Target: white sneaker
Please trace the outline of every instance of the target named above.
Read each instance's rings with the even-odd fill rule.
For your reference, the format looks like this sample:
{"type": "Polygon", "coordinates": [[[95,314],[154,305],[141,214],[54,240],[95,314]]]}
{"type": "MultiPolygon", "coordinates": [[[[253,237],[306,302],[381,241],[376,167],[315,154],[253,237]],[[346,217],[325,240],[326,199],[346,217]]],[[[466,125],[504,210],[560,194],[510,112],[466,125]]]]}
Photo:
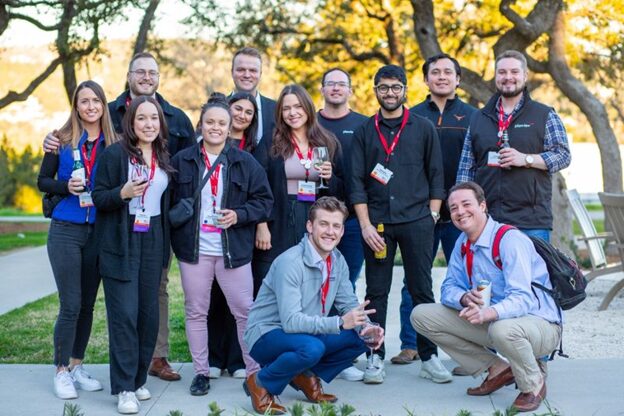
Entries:
{"type": "Polygon", "coordinates": [[[56,396],[61,399],[74,399],[78,397],[78,395],[74,385],[74,381],[69,371],[64,370],[57,373],[54,378],[54,388],[56,396]]]}
{"type": "Polygon", "coordinates": [[[140,406],[138,401],[134,392],[124,391],[118,394],[118,402],[117,409],[120,414],[135,414],[139,412],[140,406]]]}
{"type": "Polygon", "coordinates": [[[446,369],[437,356],[438,355],[433,354],[429,360],[422,362],[421,368],[419,376],[423,378],[429,379],[436,383],[447,383],[452,381],[452,374],[446,369]]]}
{"type": "Polygon", "coordinates": [[[232,377],[238,379],[245,379],[246,377],[246,370],[244,369],[237,369],[232,373],[232,377]]]}
{"type": "Polygon", "coordinates": [[[74,380],[75,386],[82,390],[89,391],[98,391],[103,389],[102,384],[97,380],[91,377],[91,376],[83,367],[81,363],[71,370],[71,375],[74,380]]]}
{"type": "Polygon", "coordinates": [[[212,379],[216,379],[220,378],[222,371],[220,368],[214,367],[209,367],[209,378],[212,379]]]}
{"type": "Polygon", "coordinates": [[[367,362],[367,366],[363,376],[363,382],[367,384],[379,384],[383,383],[386,373],[385,374],[384,362],[378,354],[372,354],[369,358],[367,362]]]}
{"type": "Polygon", "coordinates": [[[152,397],[150,391],[144,386],[142,386],[135,391],[135,395],[138,400],[141,401],[148,400],[152,397]]]}
{"type": "Polygon", "coordinates": [[[352,381],[359,381],[363,380],[364,376],[364,372],[360,370],[354,366],[350,366],[339,373],[336,378],[345,379],[343,380],[352,381]]]}

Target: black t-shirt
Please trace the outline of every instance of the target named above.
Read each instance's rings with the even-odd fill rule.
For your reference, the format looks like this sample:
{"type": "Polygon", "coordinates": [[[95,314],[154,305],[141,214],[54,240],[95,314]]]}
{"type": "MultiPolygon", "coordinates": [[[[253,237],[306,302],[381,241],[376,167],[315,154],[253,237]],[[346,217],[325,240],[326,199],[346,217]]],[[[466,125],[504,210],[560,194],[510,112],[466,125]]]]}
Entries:
{"type": "Polygon", "coordinates": [[[352,209],[349,201],[351,176],[352,171],[351,166],[351,157],[350,157],[352,145],[353,135],[356,129],[367,120],[367,117],[357,112],[351,111],[345,116],[336,119],[326,118],[319,110],[318,115],[318,120],[321,125],[335,135],[340,143],[342,148],[341,161],[344,171],[344,181],[346,193],[347,204],[351,213],[352,209]]]}

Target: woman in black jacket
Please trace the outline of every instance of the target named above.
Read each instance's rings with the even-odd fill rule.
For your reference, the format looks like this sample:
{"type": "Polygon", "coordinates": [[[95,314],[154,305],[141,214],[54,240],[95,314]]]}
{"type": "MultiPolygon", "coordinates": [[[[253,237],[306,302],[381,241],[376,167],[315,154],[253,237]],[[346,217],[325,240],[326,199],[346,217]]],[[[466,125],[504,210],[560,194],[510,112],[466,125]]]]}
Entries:
{"type": "Polygon", "coordinates": [[[139,400],[147,400],[152,396],[144,386],[158,333],[158,292],[162,270],[168,264],[169,250],[168,227],[168,181],[172,171],[167,150],[167,131],[162,110],[156,100],[147,95],[133,99],[126,113],[123,124],[123,140],[106,148],[100,161],[92,198],[99,212],[95,230],[100,243],[99,268],[103,278],[109,330],[109,342],[111,393],[118,396],[118,412],[124,414],[139,413],[139,400]]]}
{"type": "Polygon", "coordinates": [[[337,163],[340,159],[340,144],[334,135],[319,124],[313,102],[307,91],[299,85],[293,84],[285,87],[280,94],[276,107],[276,124],[272,140],[262,140],[256,149],[255,156],[265,169],[275,201],[269,222],[258,224],[256,236],[253,271],[255,291],[257,292],[273,260],[287,249],[299,243],[306,231],[306,224],[309,209],[315,199],[321,196],[334,196],[344,201],[341,166],[337,163]],[[330,159],[318,167],[314,166],[312,158],[313,152],[316,147],[326,147],[330,159]],[[328,186],[328,189],[319,188],[321,177],[328,186]],[[300,192],[304,185],[304,192],[300,192]]]}
{"type": "Polygon", "coordinates": [[[250,154],[226,143],[231,123],[231,118],[225,96],[214,93],[202,109],[200,121],[202,139],[200,143],[177,154],[173,160],[173,166],[176,171],[173,177],[173,204],[192,196],[213,164],[217,165],[194,204],[194,215],[192,219],[172,232],[172,245],[179,262],[185,299],[186,323],[186,332],[196,374],[190,387],[191,395],[205,395],[209,388],[208,340],[207,317],[210,306],[212,282],[216,278],[236,319],[238,333],[248,376],[259,370],[259,366],[251,358],[243,341],[243,333],[246,326],[247,315],[253,301],[253,282],[251,271],[255,224],[268,218],[273,200],[263,169],[250,154]]]}

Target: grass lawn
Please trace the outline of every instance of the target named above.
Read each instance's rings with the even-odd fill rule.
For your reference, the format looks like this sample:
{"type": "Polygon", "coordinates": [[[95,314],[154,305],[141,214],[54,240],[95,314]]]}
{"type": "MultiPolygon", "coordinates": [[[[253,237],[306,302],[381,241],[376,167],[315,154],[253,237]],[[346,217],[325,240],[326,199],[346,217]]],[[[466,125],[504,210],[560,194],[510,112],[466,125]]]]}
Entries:
{"type": "MultiPolygon", "coordinates": [[[[53,330],[58,311],[58,296],[54,294],[29,304],[23,307],[0,316],[0,364],[14,363],[18,364],[33,363],[47,363],[52,364],[53,356],[53,330]]],[[[170,281],[168,285],[170,312],[170,360],[176,362],[190,362],[191,358],[188,349],[184,327],[184,300],[177,263],[174,259],[169,276],[170,281]]],[[[93,328],[85,359],[88,363],[108,363],[108,339],[106,319],[106,312],[102,286],[95,305],[93,328]]]]}
{"type": "Polygon", "coordinates": [[[14,233],[0,234],[0,252],[2,252],[17,248],[35,246],[46,245],[48,231],[43,231],[41,232],[28,232],[14,233]]]}
{"type": "Polygon", "coordinates": [[[42,216],[42,213],[28,213],[18,209],[10,207],[2,207],[4,208],[0,208],[0,216],[42,216]]]}

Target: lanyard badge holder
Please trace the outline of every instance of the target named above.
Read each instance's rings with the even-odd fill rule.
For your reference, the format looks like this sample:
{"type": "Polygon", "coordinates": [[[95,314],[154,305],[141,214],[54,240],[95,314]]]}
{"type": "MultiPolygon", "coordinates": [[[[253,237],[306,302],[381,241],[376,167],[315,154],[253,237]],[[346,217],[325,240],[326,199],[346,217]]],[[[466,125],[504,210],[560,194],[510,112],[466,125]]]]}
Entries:
{"type": "Polygon", "coordinates": [[[152,153],[152,158],[149,172],[149,176],[147,176],[147,166],[133,163],[133,181],[137,181],[142,184],[144,178],[148,183],[140,199],[140,207],[135,212],[135,218],[133,226],[133,232],[145,233],[149,231],[150,225],[150,215],[145,209],[145,196],[149,187],[151,184],[155,174],[156,166],[156,157],[155,153],[152,153]]]}
{"type": "MultiPolygon", "coordinates": [[[[219,224],[219,220],[222,216],[222,214],[216,212],[218,187],[221,164],[215,163],[213,168],[210,163],[208,156],[203,146],[202,146],[201,151],[208,173],[205,178],[209,178],[211,191],[211,196],[212,202],[211,206],[202,213],[201,228],[201,232],[214,233],[221,233],[222,229],[219,224]]],[[[218,158],[214,161],[218,163],[218,158]]],[[[201,187],[205,186],[205,181],[201,187]]]]}
{"type": "MultiPolygon", "coordinates": [[[[497,146],[499,150],[503,148],[509,147],[508,132],[509,127],[512,121],[513,113],[511,114],[505,119],[504,111],[501,103],[499,107],[498,121],[497,146]]],[[[500,167],[499,156],[499,151],[489,151],[487,158],[487,166],[492,167],[500,167]]]]}
{"type": "MultiPolygon", "coordinates": [[[[377,132],[379,140],[384,148],[386,154],[385,163],[389,163],[390,157],[397,145],[400,137],[409,119],[409,112],[404,108],[401,125],[397,133],[394,137],[391,144],[389,145],[379,126],[379,113],[376,114],[374,119],[375,123],[375,128],[377,132]]],[[[385,186],[389,182],[393,175],[392,171],[384,166],[380,163],[377,163],[370,174],[370,176],[385,186]]]]}
{"type": "Polygon", "coordinates": [[[301,164],[305,170],[305,180],[299,180],[297,188],[297,201],[314,202],[316,199],[316,183],[309,181],[309,172],[312,165],[312,148],[310,145],[305,159],[295,140],[291,137],[293,148],[301,164]]]}
{"type": "Polygon", "coordinates": [[[85,191],[79,195],[79,204],[81,208],[89,208],[94,206],[92,198],[91,191],[93,184],[92,176],[95,163],[97,150],[99,142],[99,136],[93,145],[93,149],[91,151],[91,156],[89,159],[87,156],[87,142],[85,141],[81,150],[81,154],[85,168],[85,172],[86,182],[85,191]]]}

